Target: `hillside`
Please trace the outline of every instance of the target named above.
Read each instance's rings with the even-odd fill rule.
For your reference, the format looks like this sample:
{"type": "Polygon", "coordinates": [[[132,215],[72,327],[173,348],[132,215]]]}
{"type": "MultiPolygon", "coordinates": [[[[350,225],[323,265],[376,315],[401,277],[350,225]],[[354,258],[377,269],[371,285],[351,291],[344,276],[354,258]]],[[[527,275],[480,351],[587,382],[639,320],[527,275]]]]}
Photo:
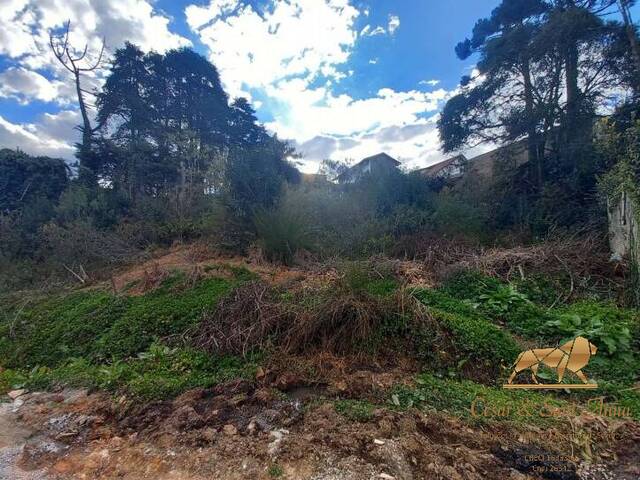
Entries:
{"type": "MultiPolygon", "coordinates": [[[[0,445],[0,472],[8,472],[13,463],[39,473],[18,478],[292,478],[334,479],[493,478],[637,478],[640,396],[637,389],[640,322],[637,310],[620,308],[605,297],[621,280],[590,238],[513,248],[475,249],[443,240],[434,252],[412,261],[378,257],[365,261],[308,262],[293,269],[246,257],[229,257],[201,244],[179,246],[113,275],[110,281],[52,293],[19,292],[2,298],[0,387],[4,393],[23,387],[27,392],[2,409],[0,420],[11,426],[0,445]],[[519,351],[557,343],[581,333],[600,347],[584,372],[600,387],[594,391],[530,391],[501,389],[519,351]],[[599,406],[598,397],[624,414],[619,418],[599,406]],[[23,450],[10,453],[11,442],[27,442],[23,450]]],[[[552,383],[554,372],[539,371],[540,381],[552,383]]],[[[515,382],[526,383],[528,374],[522,372],[515,382]]],[[[579,381],[568,373],[565,383],[579,381]]]]}

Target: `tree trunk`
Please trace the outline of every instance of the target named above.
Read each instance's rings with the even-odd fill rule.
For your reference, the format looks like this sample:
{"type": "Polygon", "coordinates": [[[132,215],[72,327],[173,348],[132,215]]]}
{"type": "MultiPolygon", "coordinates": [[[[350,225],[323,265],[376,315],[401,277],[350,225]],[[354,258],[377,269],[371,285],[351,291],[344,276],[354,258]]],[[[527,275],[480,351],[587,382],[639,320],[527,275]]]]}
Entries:
{"type": "Polygon", "coordinates": [[[529,162],[534,166],[536,173],[537,186],[539,190],[542,188],[543,181],[542,158],[540,158],[538,150],[538,141],[536,129],[536,125],[534,119],[534,101],[533,97],[531,76],[529,60],[527,58],[522,64],[522,71],[524,82],[525,110],[527,117],[527,135],[528,157],[529,162]]]}
{"type": "Polygon", "coordinates": [[[82,139],[79,151],[79,179],[82,184],[89,188],[94,188],[97,182],[97,178],[92,159],[92,148],[93,132],[90,120],[88,114],[80,82],[80,73],[75,71],[75,83],[79,106],[83,122],[82,131],[82,139]]]}

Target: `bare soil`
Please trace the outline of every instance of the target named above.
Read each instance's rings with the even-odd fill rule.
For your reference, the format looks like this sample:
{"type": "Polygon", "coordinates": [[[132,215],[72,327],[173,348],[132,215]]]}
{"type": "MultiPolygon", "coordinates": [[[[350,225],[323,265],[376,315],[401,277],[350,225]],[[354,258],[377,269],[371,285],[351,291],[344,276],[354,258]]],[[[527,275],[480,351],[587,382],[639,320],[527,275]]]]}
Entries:
{"type": "Polygon", "coordinates": [[[518,427],[502,421],[476,426],[439,412],[407,411],[379,408],[365,421],[348,420],[336,411],[331,398],[336,395],[376,398],[378,392],[408,375],[403,366],[390,371],[358,370],[355,364],[345,365],[341,373],[334,358],[316,360],[337,366],[324,382],[309,384],[297,369],[260,372],[255,382],[235,381],[209,389],[192,390],[171,401],[142,405],[126,399],[80,390],[64,390],[57,393],[30,393],[0,407],[0,478],[14,480],[125,479],[135,480],[266,479],[274,478],[324,480],[423,479],[640,479],[640,427],[637,423],[582,416],[559,428],[518,427]],[[535,468],[555,464],[536,460],[551,455],[575,456],[579,461],[561,463],[563,470],[537,474],[535,468]]]}

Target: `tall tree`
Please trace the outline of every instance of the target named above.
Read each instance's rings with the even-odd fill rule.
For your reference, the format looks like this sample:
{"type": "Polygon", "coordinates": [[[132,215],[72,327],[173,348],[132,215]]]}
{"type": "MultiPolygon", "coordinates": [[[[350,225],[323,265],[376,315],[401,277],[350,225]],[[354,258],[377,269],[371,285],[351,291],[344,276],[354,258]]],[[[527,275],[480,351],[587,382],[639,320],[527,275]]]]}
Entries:
{"type": "Polygon", "coordinates": [[[92,61],[88,56],[88,43],[81,51],[69,44],[70,27],[71,23],[68,21],[60,35],[50,34],[50,47],[56,58],[73,76],[78,103],[82,119],[82,125],[80,129],[82,136],[78,154],[79,161],[79,179],[86,187],[93,188],[97,185],[97,172],[96,158],[93,154],[92,145],[94,134],[100,129],[100,125],[93,128],[84,94],[94,94],[82,87],[82,76],[101,67],[105,46],[104,40],[97,56],[92,61]]]}
{"type": "Polygon", "coordinates": [[[538,183],[542,182],[541,154],[539,131],[541,127],[540,104],[546,99],[536,90],[543,81],[539,71],[537,82],[532,71],[538,68],[539,55],[532,48],[533,41],[540,28],[543,16],[550,7],[541,0],[504,0],[492,13],[489,18],[479,20],[474,27],[471,37],[456,46],[456,55],[463,60],[476,52],[481,55],[477,66],[479,73],[487,81],[469,87],[446,106],[440,125],[446,151],[456,149],[470,141],[488,141],[499,142],[511,140],[526,135],[530,160],[537,167],[538,183]],[[474,112],[475,119],[464,111],[468,109],[474,112]]]}

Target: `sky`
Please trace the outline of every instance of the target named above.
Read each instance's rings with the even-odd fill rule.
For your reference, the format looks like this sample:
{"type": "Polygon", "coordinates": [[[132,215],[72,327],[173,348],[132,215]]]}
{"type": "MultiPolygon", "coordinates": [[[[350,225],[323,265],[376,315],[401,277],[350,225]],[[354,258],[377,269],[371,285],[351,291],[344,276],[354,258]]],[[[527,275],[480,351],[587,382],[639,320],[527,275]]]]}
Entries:
{"type": "MultiPolygon", "coordinates": [[[[209,59],[219,70],[224,87],[231,97],[244,96],[250,100],[260,121],[282,139],[290,140],[301,154],[300,169],[313,173],[323,158],[354,161],[383,151],[399,159],[408,169],[429,165],[442,159],[435,121],[444,103],[456,92],[461,77],[473,71],[475,58],[461,61],[454,55],[455,44],[469,35],[477,19],[488,16],[500,0],[367,0],[4,0],[0,0],[0,147],[19,148],[31,154],[48,155],[72,160],[80,119],[71,76],[56,61],[49,49],[49,32],[60,28],[70,19],[72,44],[82,48],[88,42],[90,54],[98,51],[103,37],[111,53],[128,41],[148,50],[163,52],[173,48],[190,47],[209,59]]],[[[87,88],[99,88],[107,70],[85,79],[87,88]]]]}

